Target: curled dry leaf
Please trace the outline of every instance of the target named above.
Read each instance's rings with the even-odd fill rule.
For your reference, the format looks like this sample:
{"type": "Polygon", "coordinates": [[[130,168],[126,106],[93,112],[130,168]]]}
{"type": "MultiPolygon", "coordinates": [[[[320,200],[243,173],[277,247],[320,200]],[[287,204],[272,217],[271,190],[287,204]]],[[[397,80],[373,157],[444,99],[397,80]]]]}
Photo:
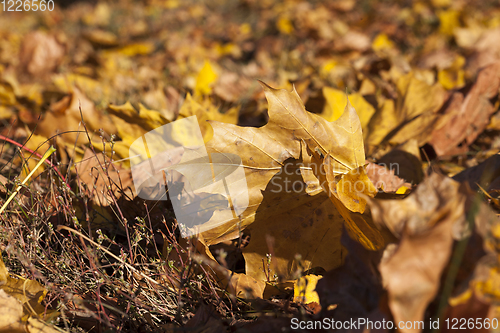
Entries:
{"type": "Polygon", "coordinates": [[[459,239],[464,234],[466,217],[466,209],[465,204],[468,194],[465,187],[445,176],[434,173],[428,177],[406,198],[402,200],[379,200],[373,199],[369,201],[374,221],[389,228],[396,235],[401,239],[394,252],[382,260],[379,266],[384,285],[388,292],[389,300],[389,306],[396,322],[411,320],[423,320],[426,308],[436,295],[439,289],[441,276],[450,258],[454,239],[459,239]]]}
{"type": "Polygon", "coordinates": [[[329,122],[321,117],[306,111],[296,91],[290,93],[285,90],[278,90],[265,86],[266,93],[269,103],[269,112],[281,117],[278,125],[282,131],[288,129],[293,135],[292,139],[298,143],[301,139],[307,146],[307,150],[312,153],[314,159],[322,161],[321,169],[315,168],[315,175],[325,187],[334,205],[346,221],[348,229],[368,248],[379,248],[383,242],[382,238],[378,232],[362,219],[354,220],[351,212],[363,214],[367,202],[361,194],[373,197],[376,189],[366,175],[364,168],[365,158],[362,129],[360,120],[354,108],[347,98],[347,104],[341,116],[333,122],[329,122]]]}
{"type": "Polygon", "coordinates": [[[446,99],[448,94],[439,83],[431,85],[418,78],[416,73],[412,72],[400,77],[397,82],[397,90],[398,94],[397,101],[387,100],[383,101],[380,108],[375,112],[368,125],[368,131],[366,144],[369,150],[373,151],[377,145],[383,142],[388,142],[394,144],[401,144],[411,139],[417,139],[419,146],[427,142],[430,134],[439,115],[439,111],[446,99]]]}
{"type": "Polygon", "coordinates": [[[495,112],[496,108],[489,100],[498,94],[500,86],[500,60],[484,68],[479,74],[475,83],[465,98],[460,92],[454,94],[450,103],[444,112],[444,116],[449,115],[448,121],[440,127],[436,127],[433,131],[429,142],[434,148],[438,156],[448,155],[459,153],[468,147],[486,127],[488,125],[490,116],[495,112]],[[459,146],[460,144],[464,144],[460,150],[459,146]]]}
{"type": "Polygon", "coordinates": [[[480,68],[485,67],[499,60],[500,58],[500,28],[497,27],[496,29],[491,29],[483,31],[483,32],[471,47],[474,51],[470,58],[467,65],[469,72],[476,73],[480,68]]]}
{"type": "MultiPolygon", "coordinates": [[[[87,135],[84,132],[84,128],[82,124],[82,117],[89,131],[89,135],[93,137],[92,131],[103,129],[107,134],[116,133],[116,126],[110,121],[108,117],[98,113],[93,102],[76,87],[72,87],[71,94],[62,98],[59,102],[52,105],[50,110],[46,112],[42,121],[36,126],[35,133],[50,139],[55,133],[62,133],[57,137],[72,147],[75,143],[82,144],[88,143],[87,135]]],[[[99,143],[102,148],[102,142],[99,143]]]]}
{"type": "Polygon", "coordinates": [[[403,186],[410,188],[411,184],[408,183],[403,179],[395,175],[395,171],[393,169],[389,169],[384,166],[373,163],[369,163],[366,168],[367,175],[370,179],[377,189],[381,189],[387,193],[395,192],[403,186]]]}

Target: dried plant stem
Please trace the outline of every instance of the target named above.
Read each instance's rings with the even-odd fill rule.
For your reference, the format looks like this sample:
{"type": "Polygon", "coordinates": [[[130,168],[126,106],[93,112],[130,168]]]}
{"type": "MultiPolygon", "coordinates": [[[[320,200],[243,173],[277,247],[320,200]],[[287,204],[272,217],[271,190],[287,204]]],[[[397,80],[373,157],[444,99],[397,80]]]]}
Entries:
{"type": "Polygon", "coordinates": [[[8,205],[14,198],[21,189],[24,184],[28,181],[35,172],[51,154],[57,150],[52,146],[45,152],[45,153],[41,159],[37,164],[35,167],[21,183],[16,189],[10,196],[8,199],[0,209],[0,213],[1,215],[8,205]]]}
{"type": "MultiPolygon", "coordinates": [[[[42,158],[42,156],[38,153],[23,145],[17,142],[2,135],[0,135],[0,139],[6,141],[19,147],[20,148],[29,152],[40,158],[42,158]]],[[[51,166],[61,178],[68,189],[70,188],[66,181],[65,177],[62,175],[58,168],[54,165],[48,160],[44,161],[51,166]]]]}
{"type": "Polygon", "coordinates": [[[63,225],[58,225],[57,230],[61,230],[62,229],[67,230],[83,238],[101,250],[115,259],[128,268],[132,271],[144,278],[146,280],[156,285],[160,285],[157,281],[151,278],[135,268],[116,255],[109,251],[99,244],[93,241],[92,240],[76,230],[73,229],[63,225]]]}

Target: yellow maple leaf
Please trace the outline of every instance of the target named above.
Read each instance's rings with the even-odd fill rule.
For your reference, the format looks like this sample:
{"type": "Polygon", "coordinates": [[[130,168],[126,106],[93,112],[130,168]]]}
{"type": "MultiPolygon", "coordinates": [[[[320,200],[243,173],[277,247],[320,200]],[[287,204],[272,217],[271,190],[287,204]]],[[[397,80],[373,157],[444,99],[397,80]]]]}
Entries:
{"type": "Polygon", "coordinates": [[[364,135],[366,136],[368,123],[375,112],[375,108],[371,104],[367,102],[361,94],[357,93],[351,94],[348,96],[341,90],[324,86],[323,90],[323,94],[327,102],[321,114],[321,116],[330,122],[337,120],[343,114],[348,98],[354,108],[355,108],[360,120],[364,135]]]}
{"type": "Polygon", "coordinates": [[[236,124],[238,119],[238,113],[239,109],[235,107],[230,109],[224,113],[219,112],[218,108],[211,103],[210,99],[205,99],[198,101],[189,94],[187,94],[186,98],[179,111],[178,119],[186,118],[194,115],[196,116],[205,142],[209,141],[213,134],[213,129],[207,121],[212,120],[218,121],[226,123],[236,124]]]}

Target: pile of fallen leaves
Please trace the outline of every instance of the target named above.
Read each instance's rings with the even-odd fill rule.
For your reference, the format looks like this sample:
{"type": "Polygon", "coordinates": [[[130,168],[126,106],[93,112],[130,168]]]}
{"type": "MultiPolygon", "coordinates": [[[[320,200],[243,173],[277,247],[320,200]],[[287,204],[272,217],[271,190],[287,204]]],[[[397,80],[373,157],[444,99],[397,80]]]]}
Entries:
{"type": "MultiPolygon", "coordinates": [[[[102,331],[165,332],[176,330],[269,332],[326,329],[325,323],[354,321],[391,322],[400,332],[463,329],[500,331],[499,219],[500,201],[500,6],[496,1],[441,0],[392,2],[370,0],[322,1],[237,1],[119,0],[94,2],[77,1],[42,12],[3,12],[0,22],[0,121],[1,159],[0,298],[0,332],[102,331]],[[138,174],[130,168],[136,141],[159,127],[196,116],[208,156],[237,156],[247,184],[238,188],[238,195],[221,195],[196,237],[183,238],[170,200],[145,200],[141,193],[158,193],[157,186],[136,188],[138,174]],[[238,216],[230,208],[243,193],[249,202],[238,216]]],[[[181,161],[185,151],[179,148],[168,158],[153,156],[155,166],[168,169],[181,161]]],[[[169,139],[178,142],[190,141],[192,133],[176,129],[169,139]]],[[[392,331],[390,325],[378,330],[368,326],[365,331],[392,331]]],[[[212,159],[213,170],[227,162],[212,159]]]]}

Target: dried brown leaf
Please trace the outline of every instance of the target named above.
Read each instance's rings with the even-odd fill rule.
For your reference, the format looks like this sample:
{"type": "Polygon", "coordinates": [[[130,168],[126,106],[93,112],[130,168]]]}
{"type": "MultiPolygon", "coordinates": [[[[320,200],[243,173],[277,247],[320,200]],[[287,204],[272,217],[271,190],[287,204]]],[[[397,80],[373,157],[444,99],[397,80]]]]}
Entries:
{"type": "Polygon", "coordinates": [[[444,112],[444,115],[450,115],[448,122],[440,127],[435,128],[432,133],[429,143],[433,146],[438,156],[454,154],[460,152],[459,145],[463,143],[463,147],[469,146],[486,127],[488,125],[490,116],[494,113],[496,109],[489,100],[496,95],[497,95],[500,87],[500,60],[483,69],[479,74],[475,83],[461,104],[459,103],[463,96],[460,93],[456,93],[453,100],[444,112]]]}
{"type": "MultiPolygon", "coordinates": [[[[459,183],[439,174],[433,174],[427,178],[406,198],[402,200],[381,200],[371,199],[369,202],[374,220],[378,223],[386,226],[396,235],[400,237],[400,241],[395,250],[381,261],[379,268],[383,279],[383,283],[388,292],[389,306],[396,322],[409,320],[414,321],[423,320],[426,308],[436,295],[439,289],[441,275],[450,257],[454,239],[454,231],[463,227],[465,220],[464,206],[466,197],[461,191],[459,183]]],[[[412,330],[402,330],[407,333],[412,330]]]]}
{"type": "Polygon", "coordinates": [[[20,61],[23,70],[34,76],[41,76],[49,74],[55,70],[62,60],[65,54],[65,47],[59,43],[57,39],[53,36],[40,31],[34,31],[26,36],[23,40],[20,53],[21,57],[20,61]]]}

